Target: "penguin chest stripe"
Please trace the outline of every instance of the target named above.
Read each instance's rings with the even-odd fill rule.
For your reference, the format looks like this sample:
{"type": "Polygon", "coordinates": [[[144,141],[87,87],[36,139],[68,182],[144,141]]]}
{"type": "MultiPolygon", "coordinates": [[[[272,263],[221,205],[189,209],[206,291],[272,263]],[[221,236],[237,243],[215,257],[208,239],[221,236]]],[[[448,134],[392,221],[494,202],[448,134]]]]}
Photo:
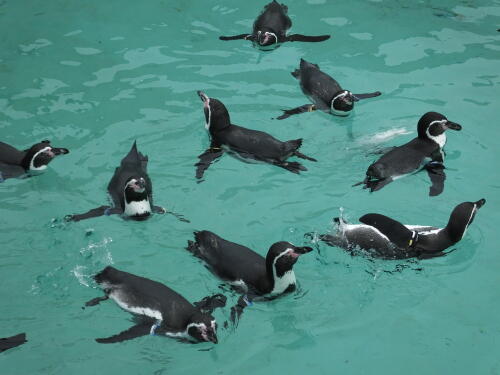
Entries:
{"type": "Polygon", "coordinates": [[[148,307],[132,306],[128,304],[122,297],[122,294],[118,292],[113,292],[108,296],[112,299],[124,310],[134,314],[139,315],[147,316],[153,318],[157,320],[163,320],[163,316],[161,312],[157,310],[152,309],[148,307]]]}

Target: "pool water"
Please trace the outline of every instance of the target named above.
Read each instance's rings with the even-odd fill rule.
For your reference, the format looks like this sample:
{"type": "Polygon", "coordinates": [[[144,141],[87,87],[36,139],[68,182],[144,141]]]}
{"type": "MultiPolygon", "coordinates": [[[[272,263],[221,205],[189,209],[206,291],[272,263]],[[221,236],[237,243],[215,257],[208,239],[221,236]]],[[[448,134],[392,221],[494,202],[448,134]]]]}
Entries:
{"type": "Polygon", "coordinates": [[[286,2],[294,25],[291,32],[314,35],[333,34],[330,40],[320,43],[287,43],[272,52],[259,52],[247,41],[219,41],[218,36],[246,33],[265,2],[214,0],[99,1],[55,0],[1,0],[0,5],[0,140],[23,149],[45,138],[72,151],[52,162],[46,174],[28,179],[11,179],[0,184],[0,240],[1,296],[0,338],[26,331],[27,344],[0,354],[0,374],[274,374],[499,374],[500,304],[499,204],[500,182],[498,176],[499,113],[500,1],[433,1],[374,0],[286,2]],[[332,218],[342,213],[351,223],[367,212],[379,212],[409,224],[444,226],[455,204],[486,198],[467,234],[448,256],[424,261],[385,261],[350,255],[340,249],[314,243],[315,251],[300,258],[294,269],[300,286],[296,292],[268,303],[256,303],[245,312],[238,326],[223,327],[238,296],[226,290],[229,305],[214,312],[219,324],[219,344],[191,345],[160,337],[144,337],[114,345],[98,345],[93,338],[110,336],[133,325],[130,315],[111,302],[82,310],[84,302],[102,294],[90,276],[108,265],[165,283],[192,302],[221,291],[220,281],[184,249],[194,230],[205,229],[264,254],[272,243],[285,239],[299,245],[312,243],[304,233],[324,233],[332,229],[332,218]],[[282,140],[304,138],[301,151],[319,162],[301,161],[309,169],[299,176],[267,164],[248,164],[226,155],[209,168],[202,183],[196,182],[194,162],[209,145],[201,102],[195,90],[201,90],[225,103],[235,124],[268,132],[282,140]],[[382,147],[401,145],[416,136],[416,122],[426,111],[437,111],[463,126],[462,132],[448,132],[445,191],[437,197],[428,197],[429,180],[424,172],[403,178],[372,194],[352,185],[363,179],[367,167],[378,157],[370,153],[382,147]],[[79,213],[106,203],[106,187],[115,169],[136,138],[139,150],[150,156],[148,170],[154,186],[155,203],[182,214],[192,222],[181,222],[171,215],[157,215],[144,222],[125,221],[114,215],[71,224],[61,220],[66,214],[79,213]],[[291,73],[302,58],[314,62],[352,92],[382,91],[382,96],[360,102],[348,119],[317,112],[301,114],[282,121],[273,120],[281,111],[308,103],[291,73]]]}

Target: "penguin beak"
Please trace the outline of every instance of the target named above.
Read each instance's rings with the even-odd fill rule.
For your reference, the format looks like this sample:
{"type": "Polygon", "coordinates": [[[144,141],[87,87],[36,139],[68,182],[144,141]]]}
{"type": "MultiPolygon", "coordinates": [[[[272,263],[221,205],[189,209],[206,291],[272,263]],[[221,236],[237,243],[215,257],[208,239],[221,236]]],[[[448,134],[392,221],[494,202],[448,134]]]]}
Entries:
{"type": "Polygon", "coordinates": [[[477,209],[481,208],[486,202],[487,201],[483,198],[484,199],[481,199],[476,202],[475,203],[477,209]]]}
{"type": "Polygon", "coordinates": [[[218,344],[218,340],[216,334],[214,333],[209,332],[207,335],[208,340],[213,343],[216,344],[218,344]]]}
{"type": "Polygon", "coordinates": [[[139,188],[143,190],[144,188],[145,190],[145,180],[142,178],[138,180],[136,184],[139,188]]]}
{"type": "Polygon", "coordinates": [[[361,100],[356,96],[352,94],[351,95],[351,99],[353,102],[357,102],[361,100]]]}
{"type": "Polygon", "coordinates": [[[294,247],[294,251],[290,254],[294,257],[299,257],[299,256],[310,252],[314,250],[310,247],[294,247]]]}
{"type": "Polygon", "coordinates": [[[52,148],[51,150],[55,155],[59,155],[68,154],[69,152],[69,150],[65,148],[52,148]]]}
{"type": "Polygon", "coordinates": [[[449,129],[459,131],[462,129],[462,126],[454,122],[448,121],[447,121],[445,125],[447,129],[449,129]]]}
{"type": "Polygon", "coordinates": [[[209,98],[206,94],[201,91],[197,91],[197,93],[203,102],[206,103],[209,99],[209,98]]]}

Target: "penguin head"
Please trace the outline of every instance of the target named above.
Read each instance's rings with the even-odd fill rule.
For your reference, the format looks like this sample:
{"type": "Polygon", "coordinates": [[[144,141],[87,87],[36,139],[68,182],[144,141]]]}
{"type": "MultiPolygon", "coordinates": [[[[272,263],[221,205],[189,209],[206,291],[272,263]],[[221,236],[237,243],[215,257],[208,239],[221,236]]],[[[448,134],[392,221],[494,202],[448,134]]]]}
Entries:
{"type": "Polygon", "coordinates": [[[422,139],[429,139],[437,143],[442,147],[446,141],[446,137],[444,132],[449,129],[458,131],[462,129],[461,125],[450,121],[443,115],[439,113],[435,112],[428,112],[419,119],[418,125],[418,137],[422,139]]]}
{"type": "Polygon", "coordinates": [[[198,312],[191,317],[190,322],[187,326],[187,333],[194,339],[199,342],[212,342],[215,344],[219,343],[216,334],[217,328],[217,324],[215,318],[210,314],[198,312]]]}
{"type": "Polygon", "coordinates": [[[292,270],[293,266],[301,255],[311,252],[313,249],[310,247],[298,247],[288,242],[281,241],[273,244],[268,251],[266,258],[266,264],[269,274],[274,276],[276,278],[284,277],[285,273],[292,270]]]}
{"type": "Polygon", "coordinates": [[[279,45],[277,34],[272,29],[266,28],[258,31],[254,40],[254,45],[255,45],[262,50],[266,51],[267,50],[272,50],[280,46],[279,45]]]}
{"type": "Polygon", "coordinates": [[[473,221],[478,210],[486,203],[486,199],[481,199],[475,202],[464,202],[456,206],[452,212],[448,223],[446,229],[451,238],[455,243],[461,240],[465,234],[468,227],[473,221]]]}
{"type": "Polygon", "coordinates": [[[129,202],[133,200],[138,200],[136,199],[131,199],[135,197],[135,196],[140,197],[147,195],[146,188],[146,180],[142,177],[132,177],[126,181],[124,192],[126,200],[129,202]]]}
{"type": "Polygon", "coordinates": [[[354,106],[354,102],[359,101],[350,91],[346,90],[341,91],[336,93],[331,101],[330,108],[332,114],[339,116],[348,116],[352,110],[354,106]]]}
{"type": "Polygon", "coordinates": [[[28,171],[33,172],[40,172],[45,170],[47,166],[56,156],[69,153],[69,150],[65,148],[60,148],[50,147],[50,140],[44,140],[32,146],[29,149],[25,150],[26,154],[22,162],[23,167],[28,171]]]}
{"type": "Polygon", "coordinates": [[[197,91],[198,94],[203,103],[204,107],[204,111],[206,120],[206,129],[211,133],[216,132],[230,126],[230,119],[229,114],[226,108],[223,103],[218,100],[213,98],[209,98],[206,94],[201,91],[197,91]]]}

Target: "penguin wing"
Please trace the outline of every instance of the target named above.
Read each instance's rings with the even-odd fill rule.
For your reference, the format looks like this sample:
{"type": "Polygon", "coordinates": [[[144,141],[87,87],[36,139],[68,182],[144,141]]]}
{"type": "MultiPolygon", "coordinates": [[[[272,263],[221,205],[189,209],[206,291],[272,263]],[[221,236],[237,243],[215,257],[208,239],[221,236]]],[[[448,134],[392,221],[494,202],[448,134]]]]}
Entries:
{"type": "Polygon", "coordinates": [[[220,140],[234,151],[239,153],[245,157],[251,156],[258,160],[266,161],[267,160],[279,160],[283,158],[288,150],[286,148],[286,142],[283,142],[264,132],[245,128],[236,125],[232,125],[226,131],[222,132],[220,140]]]}
{"type": "Polygon", "coordinates": [[[207,150],[198,156],[199,160],[195,165],[196,167],[196,179],[200,180],[203,178],[204,172],[208,169],[210,165],[218,159],[224,152],[223,148],[213,146],[211,145],[207,150]]]}
{"type": "Polygon", "coordinates": [[[363,216],[359,219],[360,222],[375,228],[383,234],[393,243],[398,247],[404,249],[412,246],[415,238],[415,233],[399,222],[384,215],[371,213],[363,216]]]}
{"type": "Polygon", "coordinates": [[[0,183],[9,178],[14,178],[19,177],[26,173],[26,172],[23,167],[19,166],[20,165],[7,164],[0,162],[0,183]]]}
{"type": "Polygon", "coordinates": [[[17,149],[4,142],[0,142],[0,164],[4,164],[15,165],[21,166],[22,161],[26,154],[26,152],[17,149]]]}
{"type": "Polygon", "coordinates": [[[444,184],[446,177],[444,170],[445,168],[443,164],[439,163],[435,163],[431,162],[426,165],[425,168],[427,172],[432,184],[429,191],[429,196],[436,196],[442,193],[444,189],[444,184]]]}

